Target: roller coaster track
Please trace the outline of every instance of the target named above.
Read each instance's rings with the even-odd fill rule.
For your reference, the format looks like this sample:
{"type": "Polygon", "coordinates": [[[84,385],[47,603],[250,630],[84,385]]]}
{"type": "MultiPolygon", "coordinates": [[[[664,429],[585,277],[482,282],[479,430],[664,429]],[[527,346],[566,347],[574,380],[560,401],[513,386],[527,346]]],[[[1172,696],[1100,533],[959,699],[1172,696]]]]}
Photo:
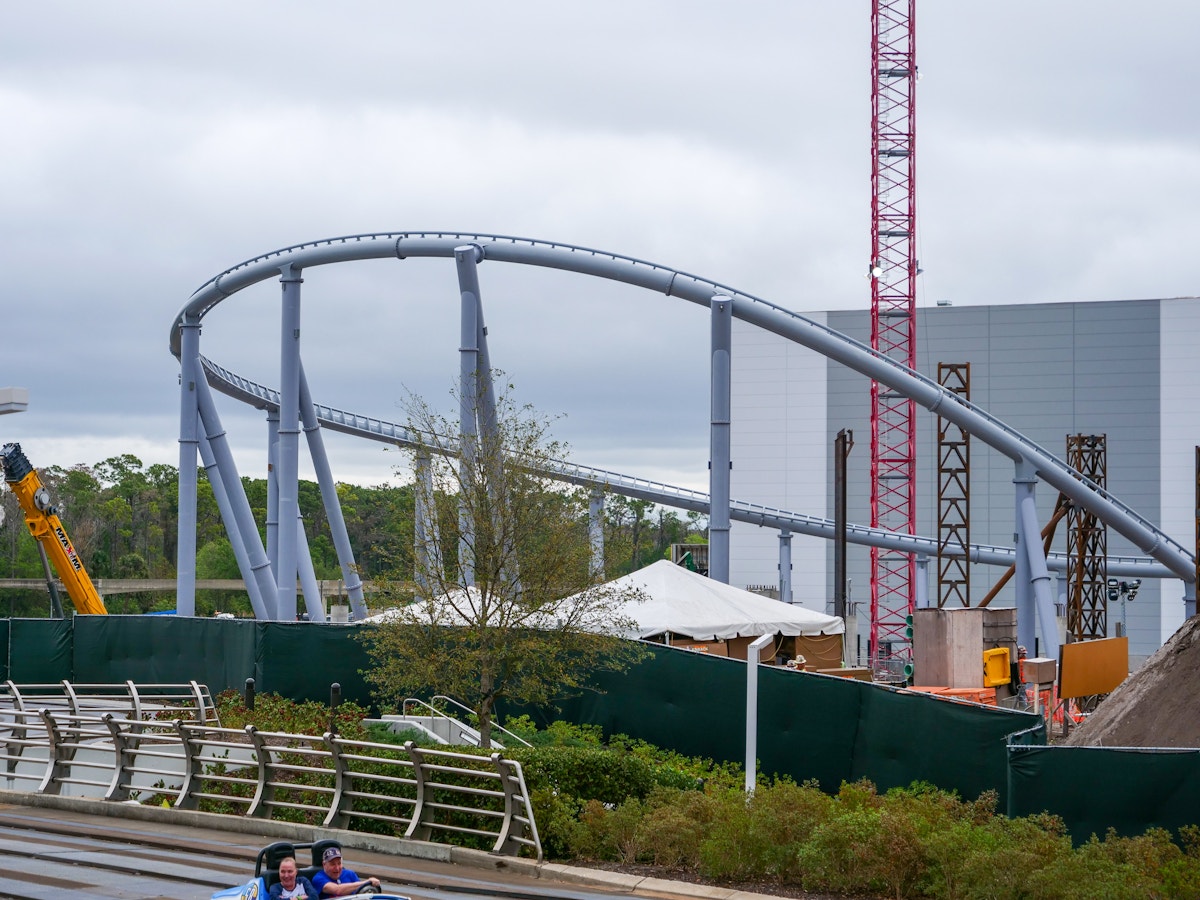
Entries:
{"type": "MultiPolygon", "coordinates": [[[[539,474],[562,482],[648,501],[671,508],[709,514],[711,497],[704,492],[560,460],[539,474]]],[[[314,403],[320,426],[352,436],[407,448],[427,445],[406,426],[314,403]]],[[[833,520],[731,499],[730,516],[735,521],[832,540],[836,534],[833,520]]],[[[236,374],[202,357],[207,380],[215,390],[259,409],[279,410],[279,392],[236,374]]],[[[937,539],[904,534],[847,523],[847,540],[852,543],[935,557],[938,551],[937,539]]],[[[1108,557],[1108,572],[1130,577],[1172,577],[1172,573],[1148,558],[1128,557],[1108,557]]],[[[1017,557],[1013,548],[971,544],[969,557],[972,562],[1010,567],[1017,557]]],[[[1067,570],[1067,554],[1048,554],[1048,566],[1055,571],[1067,570]]],[[[448,445],[444,438],[438,438],[438,445],[448,445]]]]}
{"type": "MultiPolygon", "coordinates": [[[[352,235],[295,245],[252,258],[209,279],[190,297],[170,327],[171,352],[180,357],[182,327],[197,325],[209,310],[244,288],[276,276],[314,266],[368,259],[453,258],[456,247],[474,244],[481,260],[544,267],[617,281],[708,307],[714,295],[733,298],[733,317],[807,347],[909,397],[1026,468],[1119,533],[1185,583],[1194,596],[1195,562],[1191,552],[1119,499],[1010,426],[927,377],[849,337],[783,307],[717,282],[642,260],[571,245],[515,237],[462,232],[398,232],[352,235]]],[[[825,537],[834,535],[829,521],[740,502],[730,518],[825,537]]],[[[706,496],[633,478],[621,491],[681,508],[707,511],[706,496]]],[[[330,428],[397,443],[396,435],[385,433],[388,423],[325,407],[323,422],[330,428]]],[[[872,545],[934,555],[937,546],[930,538],[875,532],[855,525],[848,538],[858,543],[896,541],[872,545]]],[[[616,489],[609,473],[572,466],[573,474],[563,471],[564,480],[616,489]]],[[[1013,556],[1013,549],[971,547],[972,559],[1006,565],[1013,556]]],[[[229,394],[234,386],[251,384],[228,372],[228,379],[212,386],[229,394]]],[[[264,397],[238,387],[247,402],[263,403],[264,397]]],[[[206,378],[220,369],[207,361],[206,378]]]]}

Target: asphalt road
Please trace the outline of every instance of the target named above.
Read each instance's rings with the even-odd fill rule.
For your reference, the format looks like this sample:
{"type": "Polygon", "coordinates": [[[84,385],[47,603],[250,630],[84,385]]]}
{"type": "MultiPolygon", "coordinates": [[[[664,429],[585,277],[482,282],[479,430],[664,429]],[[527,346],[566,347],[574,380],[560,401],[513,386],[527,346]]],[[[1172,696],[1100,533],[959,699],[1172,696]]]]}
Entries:
{"type": "MultiPolygon", "coordinates": [[[[208,898],[215,891],[248,881],[253,873],[255,855],[271,838],[202,828],[0,803],[0,898],[70,897],[74,900],[111,900],[115,898],[208,898]]],[[[590,900],[631,896],[631,890],[568,884],[499,869],[492,870],[372,852],[347,849],[346,863],[361,875],[379,876],[386,889],[420,900],[491,897],[536,900],[590,900]]]]}

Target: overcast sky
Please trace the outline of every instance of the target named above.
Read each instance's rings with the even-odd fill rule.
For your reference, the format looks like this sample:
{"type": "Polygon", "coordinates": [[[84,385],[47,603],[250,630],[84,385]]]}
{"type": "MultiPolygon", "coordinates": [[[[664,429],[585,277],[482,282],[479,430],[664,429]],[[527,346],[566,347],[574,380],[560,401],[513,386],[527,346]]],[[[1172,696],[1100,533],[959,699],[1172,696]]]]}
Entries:
{"type": "MultiPolygon", "coordinates": [[[[0,384],[29,387],[30,411],[3,420],[3,440],[20,440],[35,466],[89,464],[126,451],[147,462],[178,463],[177,363],[167,350],[169,326],[190,293],[209,277],[247,258],[295,243],[345,234],[434,229],[508,234],[589,246],[690,271],[800,311],[869,307],[870,33],[868,0],[526,2],[327,2],[10,1],[0,4],[0,303],[4,348],[0,384]]],[[[921,305],[1155,298],[1200,295],[1194,262],[1200,192],[1200,117],[1197,113],[1199,6],[1194,0],[982,3],[918,0],[918,201],[921,305]]],[[[483,265],[481,279],[493,363],[507,372],[519,400],[565,418],[555,428],[578,462],[706,489],[708,407],[707,314],[681,301],[555,273],[483,265]]],[[[458,365],[457,289],[451,260],[345,264],[305,272],[302,354],[318,402],[402,422],[407,391],[444,406],[458,365]]],[[[221,364],[273,386],[278,383],[277,283],[271,282],[225,303],[206,321],[201,350],[221,364]]],[[[374,485],[402,460],[375,445],[330,437],[335,476],[374,485]]],[[[264,474],[265,428],[260,415],[218,398],[244,475],[264,474]]]]}

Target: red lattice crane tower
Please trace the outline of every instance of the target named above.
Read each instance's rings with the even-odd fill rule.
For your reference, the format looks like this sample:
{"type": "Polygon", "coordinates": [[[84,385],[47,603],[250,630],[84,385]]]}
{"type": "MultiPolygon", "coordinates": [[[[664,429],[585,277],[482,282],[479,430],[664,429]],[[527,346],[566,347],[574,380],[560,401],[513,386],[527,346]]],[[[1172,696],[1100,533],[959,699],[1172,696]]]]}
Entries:
{"type": "MultiPolygon", "coordinates": [[[[915,306],[917,266],[915,232],[915,0],[872,0],[872,176],[871,255],[868,274],[872,290],[871,345],[877,352],[915,369],[915,306]]],[[[874,381],[871,386],[871,526],[908,534],[915,533],[915,403],[874,381]]],[[[897,668],[911,657],[911,641],[906,635],[906,619],[914,607],[915,562],[911,555],[871,548],[871,662],[874,669],[897,668]]]]}

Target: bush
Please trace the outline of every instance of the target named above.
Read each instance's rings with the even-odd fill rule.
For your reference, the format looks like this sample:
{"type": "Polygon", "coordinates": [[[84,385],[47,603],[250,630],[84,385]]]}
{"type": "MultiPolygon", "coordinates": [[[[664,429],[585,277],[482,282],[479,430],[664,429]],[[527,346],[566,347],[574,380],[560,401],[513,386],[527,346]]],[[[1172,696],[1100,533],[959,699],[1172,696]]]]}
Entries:
{"type": "Polygon", "coordinates": [[[254,710],[249,710],[244,704],[242,695],[233,690],[226,690],[217,695],[215,702],[222,727],[240,729],[252,724],[261,731],[292,734],[321,735],[328,731],[332,722],[343,736],[354,739],[367,739],[367,732],[363,722],[370,712],[364,707],[352,701],[341,702],[332,718],[328,704],[315,701],[294,701],[275,693],[266,692],[256,695],[254,710]]]}

